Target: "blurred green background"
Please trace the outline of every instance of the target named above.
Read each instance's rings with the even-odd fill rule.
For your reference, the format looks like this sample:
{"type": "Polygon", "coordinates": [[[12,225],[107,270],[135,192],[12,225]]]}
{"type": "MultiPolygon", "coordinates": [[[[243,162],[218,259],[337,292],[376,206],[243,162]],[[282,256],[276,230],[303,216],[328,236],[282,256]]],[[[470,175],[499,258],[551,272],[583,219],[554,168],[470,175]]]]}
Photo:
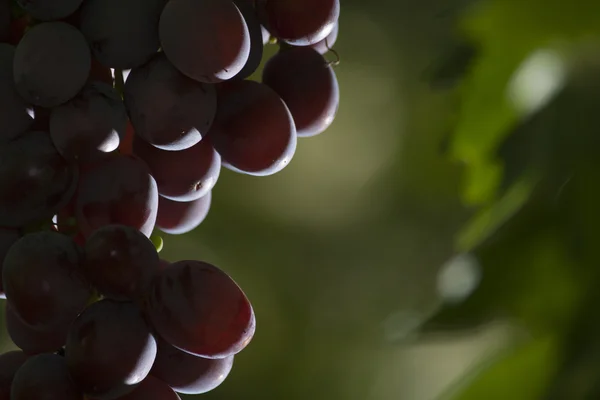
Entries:
{"type": "Polygon", "coordinates": [[[162,257],[172,261],[191,258],[211,261],[228,272],[241,286],[254,304],[258,330],[252,344],[237,356],[232,373],[222,386],[198,398],[209,400],[257,399],[266,400],[415,400],[446,399],[559,400],[600,399],[600,276],[600,178],[600,3],[587,0],[560,1],[556,0],[382,0],[378,1],[343,0],[337,49],[342,59],[336,70],[341,90],[340,110],[334,125],[322,135],[300,140],[295,158],[283,172],[264,179],[224,171],[213,193],[213,207],[206,221],[190,235],[166,236],[162,257]]]}

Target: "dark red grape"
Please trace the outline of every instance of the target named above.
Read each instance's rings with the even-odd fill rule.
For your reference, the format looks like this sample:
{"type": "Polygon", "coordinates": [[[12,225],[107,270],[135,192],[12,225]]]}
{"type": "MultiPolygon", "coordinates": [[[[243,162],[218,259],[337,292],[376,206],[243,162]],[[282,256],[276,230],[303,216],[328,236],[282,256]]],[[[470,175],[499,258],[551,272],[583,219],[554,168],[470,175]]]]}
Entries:
{"type": "Polygon", "coordinates": [[[9,39],[10,29],[10,11],[9,0],[0,0],[0,42],[5,42],[9,39]]]}
{"type": "Polygon", "coordinates": [[[298,137],[305,137],[317,135],[327,129],[333,121],[337,112],[339,103],[339,88],[336,76],[333,69],[319,52],[309,47],[297,47],[280,51],[267,62],[263,71],[262,82],[272,88],[284,101],[288,107],[293,117],[298,137]]]}
{"type": "Polygon", "coordinates": [[[200,82],[214,83],[230,79],[239,73],[247,62],[250,51],[250,37],[248,28],[238,8],[229,0],[171,0],[164,9],[160,19],[159,28],[159,34],[162,47],[168,59],[184,74],[200,82]]]}
{"type": "Polygon", "coordinates": [[[131,303],[102,300],[89,306],[73,323],[69,333],[65,350],[65,358],[72,378],[86,395],[96,400],[113,399],[131,392],[148,374],[155,359],[157,349],[155,340],[148,328],[140,311],[131,303]]]}
{"type": "Polygon", "coordinates": [[[12,383],[17,370],[26,362],[29,356],[22,352],[23,351],[11,351],[0,355],[0,400],[10,400],[10,395],[12,383]]]}
{"type": "Polygon", "coordinates": [[[45,107],[52,107],[63,103],[74,97],[83,87],[89,75],[91,64],[90,50],[82,34],[75,27],[63,22],[48,22],[36,25],[27,31],[23,38],[16,48],[13,72],[17,90],[24,99],[33,104],[45,107]]]}
{"type": "Polygon", "coordinates": [[[198,357],[179,350],[162,339],[157,339],[158,349],[156,359],[150,374],[168,384],[171,388],[177,392],[185,394],[201,394],[212,390],[221,384],[227,377],[233,367],[234,356],[230,356],[222,359],[210,359],[198,357]]]}
{"type": "Polygon", "coordinates": [[[149,375],[130,393],[117,399],[118,400],[180,400],[180,397],[164,382],[149,375]]]}
{"type": "Polygon", "coordinates": [[[55,323],[50,326],[34,327],[23,321],[15,312],[9,302],[7,302],[6,313],[6,328],[9,335],[14,344],[26,353],[31,355],[54,352],[65,345],[69,327],[72,322],[76,317],[55,323]]]}
{"type": "Polygon", "coordinates": [[[10,248],[20,237],[20,232],[16,229],[0,228],[0,298],[6,298],[3,287],[2,278],[2,273],[4,261],[7,253],[10,248]]]}
{"type": "Polygon", "coordinates": [[[212,193],[210,192],[204,196],[196,200],[189,202],[180,202],[167,199],[161,196],[159,199],[159,209],[157,217],[156,226],[162,231],[169,234],[175,235],[187,233],[199,226],[205,219],[210,209],[212,193]]]}
{"type": "Polygon", "coordinates": [[[82,6],[81,17],[81,30],[90,44],[94,56],[103,64],[109,67],[119,69],[127,69],[136,67],[145,63],[159,49],[158,23],[162,11],[167,0],[86,0],[82,6]]]}
{"type": "Polygon", "coordinates": [[[329,35],[324,39],[310,46],[311,47],[319,52],[320,54],[325,55],[336,43],[339,31],[339,22],[336,22],[333,29],[329,35]]]}
{"type": "Polygon", "coordinates": [[[172,151],[183,150],[196,144],[206,135],[214,119],[216,107],[216,94],[214,86],[197,82],[180,73],[166,58],[161,52],[148,63],[141,67],[133,69],[129,75],[125,84],[124,99],[133,126],[137,135],[149,143],[159,148],[172,151]]]}
{"type": "Polygon", "coordinates": [[[9,250],[6,256],[3,267],[3,281],[6,297],[18,315],[27,323],[35,327],[52,325],[58,322],[74,318],[82,311],[91,295],[90,287],[79,272],[81,266],[82,256],[80,248],[68,237],[59,233],[48,231],[27,234],[18,240],[9,250]]]}
{"type": "Polygon", "coordinates": [[[0,144],[10,140],[27,131],[31,126],[33,121],[32,117],[28,112],[29,108],[16,90],[13,74],[13,63],[15,51],[14,47],[8,44],[0,44],[0,125],[2,128],[0,134],[0,144]]]}
{"type": "Polygon", "coordinates": [[[17,0],[18,5],[36,19],[45,21],[52,20],[56,20],[64,18],[75,12],[82,2],[84,0],[17,0]]]}
{"type": "Polygon", "coordinates": [[[120,225],[109,225],[96,230],[87,240],[85,246],[85,259],[83,263],[83,270],[87,278],[98,291],[106,296],[117,299],[137,299],[145,290],[150,279],[158,269],[159,257],[153,244],[144,234],[133,228],[120,225]]]}
{"type": "Polygon", "coordinates": [[[332,30],[339,17],[340,11],[340,0],[257,0],[257,9],[261,19],[272,35],[292,45],[303,46],[314,44],[324,39],[332,30]]]}
{"type": "Polygon", "coordinates": [[[9,227],[20,227],[45,218],[50,218],[72,198],[77,182],[77,169],[67,163],[55,149],[47,132],[29,132],[0,147],[0,200],[0,226],[9,227]]]}
{"type": "Polygon", "coordinates": [[[101,82],[94,82],[89,84],[74,98],[68,102],[53,109],[49,121],[51,136],[55,146],[61,155],[68,160],[82,162],[82,163],[94,161],[119,148],[120,137],[124,136],[127,119],[127,113],[119,94],[108,84],[101,82]]]}
{"type": "Polygon", "coordinates": [[[243,68],[234,78],[237,79],[245,79],[249,77],[257,70],[261,63],[263,56],[263,51],[264,47],[262,27],[260,23],[254,7],[254,0],[233,0],[234,4],[237,6],[243,17],[249,31],[250,43],[250,49],[248,58],[243,68]]]}
{"type": "Polygon", "coordinates": [[[156,179],[159,195],[177,201],[192,201],[204,196],[214,187],[220,175],[221,163],[221,157],[214,149],[208,140],[203,140],[188,149],[177,151],[166,151],[157,148],[136,137],[133,144],[133,153],[144,160],[149,167],[152,175],[156,179]]]}
{"type": "Polygon", "coordinates": [[[15,374],[11,390],[11,400],[84,400],[84,396],[79,389],[71,379],[64,358],[55,354],[41,354],[28,359],[15,374]]]}
{"type": "Polygon", "coordinates": [[[225,272],[210,264],[199,261],[179,261],[160,271],[156,276],[146,304],[146,309],[154,327],[160,336],[174,346],[189,353],[208,358],[224,358],[239,352],[250,342],[255,330],[255,316],[250,303],[241,289],[225,272]]]}
{"type": "Polygon", "coordinates": [[[92,56],[90,73],[87,82],[90,83],[97,81],[104,82],[112,87],[114,83],[113,80],[112,73],[110,68],[103,65],[92,56]]]}
{"type": "Polygon", "coordinates": [[[112,154],[86,171],[82,171],[81,178],[76,197],[75,210],[79,228],[86,237],[102,226],[116,224],[130,226],[139,230],[149,237],[155,225],[158,203],[158,195],[156,183],[145,164],[136,157],[112,154]]]}
{"type": "Polygon", "coordinates": [[[261,25],[261,29],[263,45],[267,45],[270,42],[271,36],[270,32],[263,26],[265,25],[261,25]]]}
{"type": "Polygon", "coordinates": [[[288,165],[295,152],[297,142],[296,131],[292,117],[287,107],[281,98],[269,87],[257,82],[244,80],[224,82],[218,86],[218,105],[217,114],[209,135],[210,140],[221,156],[223,165],[238,172],[243,172],[251,175],[264,176],[278,172],[288,165]]]}

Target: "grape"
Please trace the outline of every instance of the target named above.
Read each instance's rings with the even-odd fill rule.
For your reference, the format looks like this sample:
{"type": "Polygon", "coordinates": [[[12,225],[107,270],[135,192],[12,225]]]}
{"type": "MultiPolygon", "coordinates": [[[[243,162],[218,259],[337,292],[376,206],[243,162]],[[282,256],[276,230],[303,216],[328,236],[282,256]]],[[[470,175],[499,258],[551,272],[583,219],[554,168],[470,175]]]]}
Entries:
{"type": "Polygon", "coordinates": [[[255,319],[253,310],[246,296],[233,280],[221,270],[210,264],[199,261],[179,261],[160,271],[156,276],[146,304],[146,312],[159,335],[172,345],[186,352],[208,358],[224,358],[239,352],[250,342],[255,330],[255,319]]]}
{"type": "Polygon", "coordinates": [[[20,234],[18,230],[14,229],[4,228],[0,228],[0,298],[6,298],[3,287],[2,278],[2,273],[4,261],[7,253],[11,246],[20,238],[20,234]]]}
{"type": "Polygon", "coordinates": [[[83,395],[71,379],[64,358],[55,354],[41,354],[28,359],[15,374],[11,390],[11,400],[84,400],[83,395]]]}
{"type": "Polygon", "coordinates": [[[262,25],[261,26],[262,39],[263,45],[267,45],[270,42],[271,36],[270,32],[262,25]]]}
{"type": "Polygon", "coordinates": [[[139,230],[149,237],[155,225],[158,203],[158,197],[157,186],[146,165],[136,157],[112,154],[86,171],[82,171],[82,174],[75,203],[75,212],[79,228],[86,237],[90,235],[97,229],[105,225],[118,224],[129,226],[139,230]]]}
{"type": "Polygon", "coordinates": [[[156,359],[150,374],[168,384],[171,388],[177,392],[185,394],[201,394],[212,390],[221,384],[226,378],[230,372],[233,366],[234,356],[230,356],[222,359],[208,359],[195,356],[179,350],[163,340],[157,340],[158,348],[156,359]]]}
{"type": "Polygon", "coordinates": [[[164,197],[178,201],[193,201],[207,194],[215,185],[220,175],[221,163],[221,158],[208,140],[204,140],[187,149],[180,151],[165,151],[150,145],[138,137],[134,139],[133,148],[133,153],[146,162],[150,169],[153,177],[156,178],[159,194],[164,197]]]}
{"type": "Polygon", "coordinates": [[[22,97],[30,103],[44,107],[52,107],[63,103],[74,97],[83,87],[88,77],[91,66],[90,51],[83,35],[75,27],[63,22],[47,22],[35,26],[28,30],[16,48],[13,72],[17,90],[22,97]]]}
{"type": "Polygon", "coordinates": [[[95,82],[88,85],[73,99],[68,102],[53,109],[50,118],[50,133],[55,146],[61,155],[68,160],[82,162],[91,162],[117,149],[120,141],[120,137],[124,135],[127,119],[127,114],[119,94],[108,84],[101,82],[95,82]]]}
{"type": "Polygon", "coordinates": [[[159,258],[153,243],[145,236],[134,228],[117,225],[110,225],[101,228],[94,232],[88,239],[85,245],[85,260],[83,264],[84,273],[90,282],[104,295],[116,299],[135,299],[144,290],[151,277],[158,269],[159,258]]]}
{"type": "Polygon", "coordinates": [[[3,267],[3,283],[7,299],[24,322],[34,326],[51,325],[60,321],[76,317],[84,308],[91,294],[90,288],[78,271],[81,263],[81,252],[78,246],[68,237],[59,233],[48,231],[42,231],[26,235],[17,241],[9,250],[6,256],[3,267]]]}
{"type": "Polygon", "coordinates": [[[34,327],[26,323],[18,316],[8,301],[6,309],[6,328],[10,337],[14,344],[28,354],[32,355],[36,354],[53,352],[62,347],[66,342],[69,327],[75,317],[61,321],[50,326],[34,327]]]}
{"type": "Polygon", "coordinates": [[[133,68],[144,64],[159,48],[158,23],[162,11],[167,0],[86,0],[82,6],[81,17],[81,31],[89,42],[94,55],[101,63],[111,68],[124,69],[133,68]]]}
{"type": "Polygon", "coordinates": [[[336,43],[339,31],[339,22],[336,22],[330,34],[324,39],[310,46],[311,47],[316,50],[323,55],[327,53],[336,43]]]}
{"type": "Polygon", "coordinates": [[[286,105],[276,93],[266,85],[252,81],[229,81],[218,85],[218,105],[217,114],[209,135],[211,141],[221,156],[223,165],[233,170],[259,176],[271,175],[281,170],[289,163],[295,152],[297,140],[296,131],[292,117],[286,105]]]}
{"type": "Polygon", "coordinates": [[[135,388],[132,392],[124,396],[118,398],[118,400],[180,400],[180,397],[165,383],[151,376],[149,376],[144,379],[140,385],[135,388]]]}
{"type": "Polygon", "coordinates": [[[250,37],[248,28],[239,10],[230,0],[171,0],[164,9],[159,22],[159,35],[163,50],[169,60],[184,74],[198,81],[208,83],[214,83],[230,79],[239,73],[247,62],[250,51],[250,37]]]}
{"type": "Polygon", "coordinates": [[[162,53],[154,57],[150,62],[143,66],[132,70],[125,84],[124,97],[131,121],[137,135],[156,147],[166,150],[176,151],[188,148],[199,142],[208,131],[214,118],[216,107],[216,93],[213,86],[197,82],[185,76],[172,66],[162,53]]]}
{"type": "Polygon", "coordinates": [[[272,35],[292,45],[303,46],[314,44],[322,40],[330,34],[339,17],[340,11],[340,0],[257,0],[257,9],[261,19],[272,35]]]}
{"type": "Polygon", "coordinates": [[[0,42],[5,42],[8,40],[10,31],[10,13],[9,0],[0,0],[0,42]]]}
{"type": "Polygon", "coordinates": [[[88,83],[96,81],[104,82],[112,87],[114,83],[111,71],[111,69],[101,64],[93,57],[92,57],[90,73],[88,77],[88,83]]]}
{"type": "Polygon", "coordinates": [[[263,71],[263,83],[272,88],[284,101],[292,114],[299,138],[317,135],[327,129],[333,121],[337,112],[339,103],[339,88],[336,76],[332,68],[318,51],[309,47],[297,47],[281,51],[268,61],[263,71]]]}
{"type": "Polygon", "coordinates": [[[27,360],[30,357],[21,351],[11,351],[0,355],[0,400],[10,400],[10,393],[13,380],[17,371],[27,360]]]}
{"type": "Polygon", "coordinates": [[[76,169],[62,158],[53,146],[48,132],[29,132],[6,144],[0,148],[0,205],[0,226],[9,227],[21,227],[44,218],[51,218],[61,208],[68,203],[76,188],[78,174],[76,169]]]}
{"type": "Polygon", "coordinates": [[[155,340],[146,324],[140,311],[131,303],[113,301],[104,299],[91,305],[74,321],[69,333],[65,350],[65,357],[71,376],[85,394],[97,400],[114,399],[130,392],[147,376],[155,359],[157,349],[155,340]]]}
{"type": "Polygon", "coordinates": [[[33,17],[37,19],[46,21],[51,20],[56,20],[64,18],[75,12],[82,2],[84,0],[17,0],[18,4],[22,8],[33,17]]]}
{"type": "Polygon", "coordinates": [[[0,125],[2,128],[0,135],[0,143],[11,140],[28,130],[32,123],[32,118],[28,113],[26,104],[17,92],[14,81],[13,74],[13,63],[15,51],[14,47],[8,44],[0,44],[0,125]]]}
{"type": "Polygon", "coordinates": [[[263,48],[264,48],[262,27],[259,21],[253,4],[253,0],[233,0],[234,4],[237,6],[243,17],[249,31],[250,45],[250,49],[248,59],[239,73],[235,75],[235,79],[244,79],[249,77],[257,70],[261,63],[263,56],[263,48]]]}
{"type": "Polygon", "coordinates": [[[206,217],[209,211],[211,203],[211,191],[204,196],[191,202],[178,202],[167,199],[161,196],[159,199],[159,208],[156,225],[163,232],[174,235],[182,234],[190,232],[202,223],[206,217]]]}

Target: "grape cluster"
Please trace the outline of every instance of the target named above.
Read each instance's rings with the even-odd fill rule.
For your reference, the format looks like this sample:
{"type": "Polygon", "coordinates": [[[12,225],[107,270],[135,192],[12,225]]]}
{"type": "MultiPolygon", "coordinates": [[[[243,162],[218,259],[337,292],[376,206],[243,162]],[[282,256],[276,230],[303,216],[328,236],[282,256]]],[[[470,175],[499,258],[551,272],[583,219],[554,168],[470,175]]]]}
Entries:
{"type": "Polygon", "coordinates": [[[339,89],[332,62],[325,60],[338,35],[339,0],[0,0],[0,297],[6,298],[6,328],[19,350],[0,355],[0,400],[58,399],[71,400],[161,400],[180,399],[177,393],[198,394],[214,389],[229,375],[235,356],[248,345],[255,332],[254,310],[242,290],[226,273],[208,262],[190,260],[167,262],[158,256],[163,241],[153,233],[157,229],[170,234],[184,234],[200,225],[209,211],[212,191],[223,167],[248,175],[265,176],[280,172],[294,156],[298,137],[315,136],[330,127],[339,106],[339,89]],[[261,82],[252,79],[262,63],[264,45],[279,43],[279,51],[264,64],[261,82]]]}

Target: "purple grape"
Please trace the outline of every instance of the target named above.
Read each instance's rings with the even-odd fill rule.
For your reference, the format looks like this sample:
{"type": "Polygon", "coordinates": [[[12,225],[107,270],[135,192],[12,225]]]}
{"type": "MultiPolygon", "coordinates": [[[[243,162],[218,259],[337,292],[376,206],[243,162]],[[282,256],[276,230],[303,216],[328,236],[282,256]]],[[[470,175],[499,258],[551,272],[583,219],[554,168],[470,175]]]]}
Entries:
{"type": "Polygon", "coordinates": [[[108,297],[121,300],[137,299],[145,291],[150,280],[159,267],[159,257],[153,244],[144,234],[133,228],[120,225],[109,225],[96,230],[87,240],[85,246],[85,259],[83,263],[83,270],[87,278],[98,291],[108,297]]]}
{"type": "Polygon", "coordinates": [[[160,230],[168,234],[177,235],[187,233],[199,226],[205,219],[210,209],[212,193],[210,192],[204,196],[196,200],[189,202],[180,202],[167,199],[161,196],[159,199],[159,208],[156,225],[160,230]]]}
{"type": "Polygon", "coordinates": [[[127,113],[119,94],[108,84],[101,82],[93,82],[85,87],[76,97],[68,102],[53,109],[50,116],[49,125],[51,137],[56,148],[65,159],[83,163],[95,161],[118,148],[120,142],[120,138],[124,136],[127,119],[127,113]]]}
{"type": "MultiPolygon", "coordinates": [[[[9,141],[24,133],[31,127],[33,120],[29,113],[32,111],[18,93],[15,85],[13,73],[13,64],[15,52],[15,48],[8,44],[0,43],[0,125],[2,129],[0,133],[0,144],[9,141]]],[[[0,0],[5,3],[5,0],[0,0]]]]}
{"type": "Polygon", "coordinates": [[[218,86],[218,105],[217,114],[209,135],[210,140],[221,156],[223,165],[235,171],[260,176],[270,175],[278,172],[288,165],[295,152],[297,142],[295,125],[289,110],[281,98],[269,87],[257,82],[244,80],[224,82],[218,86]]]}
{"type": "Polygon", "coordinates": [[[76,168],[65,161],[55,149],[48,133],[36,131],[26,133],[6,144],[0,148],[0,203],[0,226],[7,227],[20,227],[46,218],[49,219],[68,203],[72,197],[76,187],[78,175],[76,168]]]}
{"type": "Polygon", "coordinates": [[[281,97],[288,107],[293,117],[298,137],[307,137],[317,135],[327,129],[333,121],[337,112],[339,103],[339,87],[335,73],[332,68],[318,51],[309,47],[297,47],[280,51],[267,62],[263,71],[263,83],[270,87],[281,97]]]}
{"type": "Polygon", "coordinates": [[[5,293],[8,300],[23,321],[34,327],[50,326],[59,322],[75,318],[85,307],[87,302],[91,295],[90,287],[79,272],[82,259],[81,249],[68,237],[56,232],[43,231],[28,234],[17,241],[9,250],[6,256],[3,267],[3,281],[5,293]]]}
{"type": "Polygon", "coordinates": [[[320,54],[325,55],[335,44],[337,40],[339,31],[339,20],[334,26],[330,34],[324,39],[310,46],[311,47],[319,52],[320,54]]]}
{"type": "Polygon", "coordinates": [[[159,19],[167,0],[86,0],[82,6],[81,15],[81,31],[90,44],[93,54],[103,65],[117,69],[129,69],[140,66],[149,60],[157,51],[159,47],[158,24],[159,19]]]}
{"type": "Polygon", "coordinates": [[[112,154],[111,155],[82,173],[75,201],[75,213],[79,228],[85,237],[89,236],[97,229],[103,226],[116,224],[129,226],[139,230],[149,237],[155,225],[158,203],[158,197],[157,186],[146,165],[136,157],[112,154]]]}
{"type": "Polygon", "coordinates": [[[65,349],[65,358],[72,378],[86,395],[96,400],[113,399],[131,392],[148,374],[154,362],[157,349],[155,340],[148,328],[140,311],[131,303],[102,300],[89,306],[72,324],[65,349]]]}
{"type": "Polygon", "coordinates": [[[10,400],[11,388],[14,377],[19,368],[26,362],[29,356],[22,352],[23,351],[11,351],[0,355],[0,400],[10,400]]]}
{"type": "Polygon", "coordinates": [[[156,276],[147,300],[146,311],[154,327],[160,336],[174,346],[189,353],[208,358],[224,358],[240,352],[251,340],[255,330],[255,317],[250,303],[241,289],[227,274],[213,265],[199,261],[179,261],[160,271],[156,276]]]}
{"type": "Polygon", "coordinates": [[[55,354],[42,354],[30,358],[21,366],[14,377],[11,390],[11,400],[84,400],[84,396],[79,389],[71,379],[64,358],[55,354]]]}
{"type": "Polygon", "coordinates": [[[75,27],[63,22],[48,22],[36,25],[26,32],[16,49],[14,60],[14,78],[17,90],[24,99],[33,104],[44,107],[52,107],[62,104],[74,97],[83,87],[90,73],[91,63],[90,50],[82,34],[75,27]]]}
{"type": "Polygon", "coordinates": [[[204,196],[214,187],[219,177],[221,168],[221,157],[214,149],[208,140],[203,140],[188,149],[177,151],[166,151],[157,148],[136,137],[133,144],[133,150],[134,154],[144,160],[149,167],[152,175],[156,179],[159,195],[177,201],[192,201],[204,196]]]}
{"type": "Polygon", "coordinates": [[[250,51],[250,35],[247,26],[241,13],[231,0],[171,0],[164,9],[160,19],[159,28],[159,34],[162,47],[168,59],[184,74],[200,82],[211,83],[219,82],[233,78],[242,70],[248,59],[250,51]]]}
{"type": "Polygon", "coordinates": [[[263,56],[263,51],[264,47],[262,27],[260,23],[254,7],[254,0],[233,0],[234,4],[237,6],[243,17],[248,29],[250,41],[250,49],[248,58],[244,66],[238,74],[233,78],[238,79],[245,79],[251,76],[260,66],[263,56]]]}
{"type": "Polygon", "coordinates": [[[207,133],[214,119],[216,107],[216,94],[214,86],[197,82],[181,74],[166,58],[162,53],[156,56],[149,62],[141,67],[132,70],[125,84],[124,96],[125,102],[135,133],[147,142],[160,149],[174,151],[183,150],[191,147],[200,141],[207,133]]]}
{"type": "Polygon", "coordinates": [[[322,40],[330,34],[339,18],[340,10],[340,0],[257,0],[257,9],[262,21],[273,36],[290,44],[300,46],[312,45],[322,40]]]}
{"type": "Polygon", "coordinates": [[[185,394],[201,394],[212,390],[219,386],[227,377],[233,367],[234,356],[230,356],[222,359],[210,359],[198,357],[179,350],[160,338],[157,340],[158,348],[156,359],[150,374],[168,384],[171,388],[177,392],[185,394]]]}
{"type": "Polygon", "coordinates": [[[3,287],[2,278],[2,273],[4,261],[7,253],[10,248],[21,236],[19,230],[15,229],[4,228],[0,228],[0,298],[6,299],[3,287]]]}
{"type": "Polygon", "coordinates": [[[63,19],[76,11],[81,4],[83,0],[17,0],[18,5],[25,10],[29,14],[36,19],[45,21],[63,19]]]}
{"type": "Polygon", "coordinates": [[[117,400],[180,400],[180,397],[164,382],[151,376],[147,376],[132,392],[123,396],[118,398],[117,400]]]}
{"type": "Polygon", "coordinates": [[[31,355],[54,352],[65,345],[69,327],[76,316],[56,323],[50,326],[34,327],[26,323],[18,316],[8,301],[6,309],[6,328],[10,337],[14,344],[26,353],[31,355]]]}

